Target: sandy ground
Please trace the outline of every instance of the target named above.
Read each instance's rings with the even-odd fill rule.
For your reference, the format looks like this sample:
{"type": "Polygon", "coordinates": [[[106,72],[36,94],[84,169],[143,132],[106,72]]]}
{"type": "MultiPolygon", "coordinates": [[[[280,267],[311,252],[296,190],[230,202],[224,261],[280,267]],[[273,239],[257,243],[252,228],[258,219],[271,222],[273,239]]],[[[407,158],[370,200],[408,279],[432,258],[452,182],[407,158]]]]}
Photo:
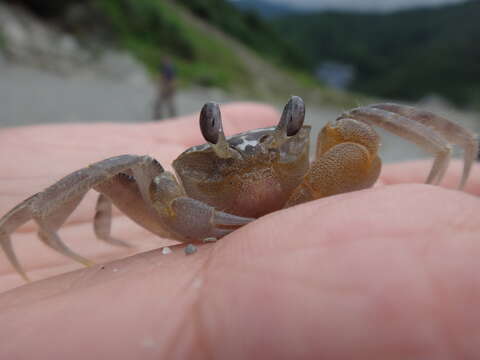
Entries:
{"type": "MultiPolygon", "coordinates": [[[[125,122],[137,122],[150,121],[152,105],[155,92],[151,83],[142,75],[122,80],[98,76],[95,72],[86,71],[64,76],[28,67],[8,63],[0,59],[0,127],[5,127],[49,123],[67,123],[104,121],[125,122]]],[[[176,100],[179,115],[198,112],[204,102],[212,100],[222,103],[238,100],[219,91],[202,89],[180,90],[176,100]]],[[[399,138],[380,131],[382,138],[382,157],[385,162],[404,160],[428,156],[423,151],[399,138]]],[[[421,106],[461,123],[473,131],[480,132],[480,116],[474,113],[458,112],[439,103],[428,103],[421,106]]],[[[307,110],[307,122],[312,125],[315,133],[328,121],[334,120],[343,109],[325,106],[309,106],[307,110]]],[[[271,104],[281,110],[282,104],[271,104]]]]}

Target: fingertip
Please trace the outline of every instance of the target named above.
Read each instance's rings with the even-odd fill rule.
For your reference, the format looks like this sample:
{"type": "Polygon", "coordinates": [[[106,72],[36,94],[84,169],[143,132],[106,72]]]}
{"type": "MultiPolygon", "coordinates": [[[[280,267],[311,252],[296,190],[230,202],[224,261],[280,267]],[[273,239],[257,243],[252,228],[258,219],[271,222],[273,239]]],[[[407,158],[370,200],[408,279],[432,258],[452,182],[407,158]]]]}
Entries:
{"type": "MultiPolygon", "coordinates": [[[[248,350],[264,351],[264,356],[271,358],[298,358],[295,351],[299,348],[320,358],[337,357],[341,353],[348,359],[351,351],[364,358],[381,358],[380,352],[397,353],[414,348],[425,351],[424,345],[416,341],[422,332],[411,331],[411,324],[421,318],[429,332],[438,324],[430,318],[427,310],[436,299],[429,298],[429,278],[420,276],[425,267],[446,278],[455,277],[456,272],[472,275],[471,267],[460,262],[465,256],[473,259],[480,250],[479,245],[473,245],[472,229],[477,229],[476,220],[468,214],[478,213],[479,205],[477,201],[464,193],[421,184],[401,184],[339,195],[311,202],[270,214],[236,231],[217,244],[216,256],[210,259],[206,274],[207,286],[197,308],[202,310],[202,338],[217,339],[218,343],[215,349],[220,358],[232,358],[241,353],[248,358],[248,350]],[[448,261],[448,252],[457,254],[451,261],[452,267],[442,268],[448,261]],[[431,254],[432,265],[423,259],[425,253],[431,254]],[[237,337],[223,336],[233,332],[237,337]]],[[[435,354],[438,337],[430,342],[428,350],[435,354]]],[[[451,285],[457,288],[458,277],[451,285]]]]}
{"type": "MultiPolygon", "coordinates": [[[[416,160],[390,164],[384,166],[379,179],[382,183],[391,185],[405,183],[413,183],[424,184],[429,172],[433,163],[428,160],[416,160]]],[[[451,162],[443,179],[439,185],[442,187],[453,189],[457,189],[462,175],[463,161],[459,160],[456,160],[451,162]]],[[[463,190],[468,193],[476,195],[480,195],[480,165],[476,162],[471,169],[470,175],[463,190]]]]}

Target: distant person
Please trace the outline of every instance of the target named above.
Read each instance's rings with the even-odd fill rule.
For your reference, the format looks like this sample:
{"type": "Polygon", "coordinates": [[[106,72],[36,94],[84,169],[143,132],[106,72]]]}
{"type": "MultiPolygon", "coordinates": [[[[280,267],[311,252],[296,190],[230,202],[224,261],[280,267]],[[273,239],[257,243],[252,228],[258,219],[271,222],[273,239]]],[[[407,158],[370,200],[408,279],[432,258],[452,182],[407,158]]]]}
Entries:
{"type": "Polygon", "coordinates": [[[173,63],[169,57],[163,57],[159,70],[159,74],[157,82],[157,93],[154,105],[153,119],[161,119],[167,117],[176,117],[176,110],[174,101],[176,88],[176,72],[173,63]],[[165,108],[167,113],[165,115],[165,108]]]}

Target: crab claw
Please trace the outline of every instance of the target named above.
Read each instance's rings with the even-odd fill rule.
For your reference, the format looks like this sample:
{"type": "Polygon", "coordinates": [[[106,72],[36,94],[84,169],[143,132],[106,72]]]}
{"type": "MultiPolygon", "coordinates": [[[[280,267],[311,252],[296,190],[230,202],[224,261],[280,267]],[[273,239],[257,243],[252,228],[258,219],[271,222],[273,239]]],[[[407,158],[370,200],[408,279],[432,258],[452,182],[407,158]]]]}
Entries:
{"type": "Polygon", "coordinates": [[[253,218],[242,217],[230,214],[217,210],[213,207],[202,202],[188,197],[178,197],[172,201],[167,205],[161,201],[156,202],[152,205],[158,210],[161,215],[163,220],[167,225],[169,230],[175,233],[179,238],[187,240],[196,240],[208,238],[214,238],[218,239],[232,232],[242,226],[254,220],[253,218]]]}

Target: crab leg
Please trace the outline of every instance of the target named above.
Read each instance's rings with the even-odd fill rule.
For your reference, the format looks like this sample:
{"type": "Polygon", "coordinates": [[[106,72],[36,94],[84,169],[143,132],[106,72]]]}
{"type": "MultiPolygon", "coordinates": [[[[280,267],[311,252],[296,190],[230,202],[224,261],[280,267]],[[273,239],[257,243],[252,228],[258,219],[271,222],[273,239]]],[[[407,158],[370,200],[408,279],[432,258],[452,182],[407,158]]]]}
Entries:
{"type": "MultiPolygon", "coordinates": [[[[111,238],[110,232],[111,216],[111,207],[112,203],[123,213],[135,222],[155,234],[167,238],[176,239],[173,235],[166,230],[166,226],[156,210],[152,207],[150,197],[146,203],[142,197],[137,179],[124,173],[121,173],[96,186],[95,189],[101,193],[97,202],[97,207],[94,222],[95,233],[99,239],[111,238]]],[[[164,170],[156,172],[160,175],[164,170]]]]}
{"type": "Polygon", "coordinates": [[[462,189],[467,181],[470,171],[478,152],[478,142],[474,133],[463,127],[447,119],[430,112],[417,109],[413,107],[388,103],[371,105],[371,107],[380,109],[400,115],[418,122],[436,131],[449,142],[462,148],[464,152],[464,166],[462,176],[458,188],[462,189]]]}
{"type": "Polygon", "coordinates": [[[97,238],[110,244],[115,246],[132,247],[129,243],[111,236],[112,210],[112,203],[110,199],[106,196],[104,194],[100,194],[97,200],[94,219],[94,231],[97,238]]]}
{"type": "Polygon", "coordinates": [[[32,219],[39,225],[39,237],[44,243],[62,254],[87,265],[92,263],[88,260],[70,250],[61,240],[56,232],[79,203],[88,190],[106,181],[120,173],[138,168],[156,168],[158,173],[164,170],[159,163],[147,156],[122,155],[98,162],[70,174],[60,180],[43,191],[32,196],[15,207],[0,219],[0,244],[12,265],[26,280],[27,278],[13,251],[10,236],[19,226],[32,219]]]}
{"type": "Polygon", "coordinates": [[[413,142],[435,156],[434,163],[426,181],[426,183],[438,184],[442,179],[447,169],[451,153],[451,146],[447,140],[463,147],[465,151],[465,163],[463,175],[458,187],[462,189],[468,177],[474,157],[474,154],[478,146],[474,136],[454,123],[427,112],[414,111],[410,108],[398,105],[386,104],[379,104],[371,106],[357,108],[344,113],[340,118],[352,118],[373,125],[379,126],[393,133],[413,142]],[[451,130],[452,134],[448,134],[451,130]]]}
{"type": "Polygon", "coordinates": [[[24,280],[29,281],[27,276],[19,262],[17,257],[13,249],[10,234],[14,232],[19,227],[31,219],[30,205],[33,198],[37,195],[37,193],[16,206],[0,219],[0,245],[15,270],[21,275],[24,280]]]}

